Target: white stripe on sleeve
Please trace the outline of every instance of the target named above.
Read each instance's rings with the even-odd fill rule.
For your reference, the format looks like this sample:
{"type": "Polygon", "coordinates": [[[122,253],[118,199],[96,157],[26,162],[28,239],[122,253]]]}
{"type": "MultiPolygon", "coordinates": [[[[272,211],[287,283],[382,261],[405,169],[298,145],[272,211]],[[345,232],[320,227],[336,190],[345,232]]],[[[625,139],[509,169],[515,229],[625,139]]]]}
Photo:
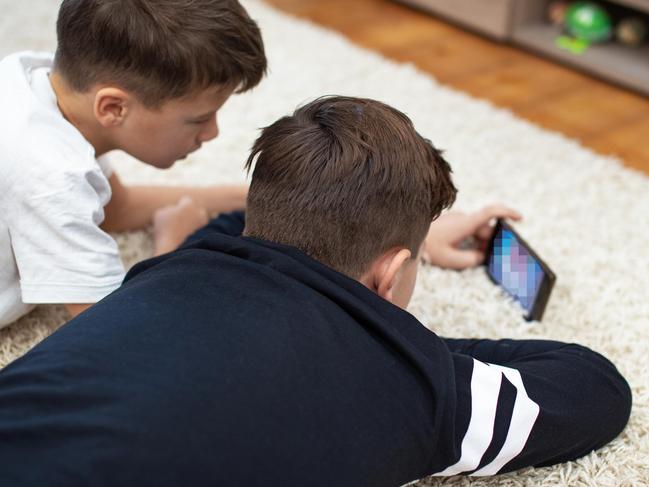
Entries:
{"type": "Polygon", "coordinates": [[[501,371],[516,388],[517,392],[512,414],[512,418],[506,438],[502,448],[494,460],[487,465],[472,474],[476,476],[484,476],[497,474],[501,468],[514,458],[523,450],[538,416],[540,411],[539,405],[528,396],[519,371],[515,369],[489,364],[491,368],[501,371]]]}
{"type": "Polygon", "coordinates": [[[439,476],[449,476],[474,470],[478,467],[479,463],[492,440],[494,430],[495,418],[502,379],[502,372],[484,363],[474,359],[474,364],[471,381],[471,417],[468,428],[461,445],[461,457],[457,463],[434,475],[439,476]]]}

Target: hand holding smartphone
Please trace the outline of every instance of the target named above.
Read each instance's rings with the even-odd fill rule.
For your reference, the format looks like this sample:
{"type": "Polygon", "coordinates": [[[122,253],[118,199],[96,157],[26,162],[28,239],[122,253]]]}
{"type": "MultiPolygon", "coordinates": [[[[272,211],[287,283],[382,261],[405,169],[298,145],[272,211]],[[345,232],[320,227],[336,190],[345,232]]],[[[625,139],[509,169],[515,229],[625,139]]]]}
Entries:
{"type": "Polygon", "coordinates": [[[525,312],[524,318],[529,321],[541,319],[549,298],[551,291],[556,280],[556,276],[531,248],[514,230],[506,221],[498,218],[493,235],[487,247],[486,267],[487,273],[493,282],[500,286],[522,306],[525,312]]]}

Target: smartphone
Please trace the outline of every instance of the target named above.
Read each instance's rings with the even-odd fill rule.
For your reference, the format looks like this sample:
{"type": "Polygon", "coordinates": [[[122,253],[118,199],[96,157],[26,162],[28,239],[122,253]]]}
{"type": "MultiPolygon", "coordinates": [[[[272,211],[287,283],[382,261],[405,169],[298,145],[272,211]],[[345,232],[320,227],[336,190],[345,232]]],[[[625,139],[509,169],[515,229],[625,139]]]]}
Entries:
{"type": "Polygon", "coordinates": [[[498,218],[494,233],[488,245],[486,263],[486,272],[493,282],[500,286],[519,303],[525,311],[524,318],[529,321],[541,320],[552,289],[556,280],[556,276],[531,248],[506,221],[498,218]]]}

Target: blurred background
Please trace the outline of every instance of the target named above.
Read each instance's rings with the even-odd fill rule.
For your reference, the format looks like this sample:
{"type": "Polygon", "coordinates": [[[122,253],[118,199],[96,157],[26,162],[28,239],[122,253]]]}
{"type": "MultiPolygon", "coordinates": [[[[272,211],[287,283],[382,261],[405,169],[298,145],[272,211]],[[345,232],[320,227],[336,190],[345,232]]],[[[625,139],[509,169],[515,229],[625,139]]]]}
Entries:
{"type": "Polygon", "coordinates": [[[565,134],[599,153],[618,156],[625,165],[649,174],[649,0],[566,1],[540,0],[265,0],[285,12],[338,31],[355,43],[398,61],[409,62],[449,86],[486,100],[538,125],[565,134]]]}

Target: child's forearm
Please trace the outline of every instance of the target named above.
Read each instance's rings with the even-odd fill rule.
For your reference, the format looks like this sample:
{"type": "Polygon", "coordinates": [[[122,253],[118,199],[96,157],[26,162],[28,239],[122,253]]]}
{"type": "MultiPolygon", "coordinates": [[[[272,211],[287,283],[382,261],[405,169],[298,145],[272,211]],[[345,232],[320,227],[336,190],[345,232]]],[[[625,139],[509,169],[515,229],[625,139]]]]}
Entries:
{"type": "Polygon", "coordinates": [[[117,182],[113,185],[113,181],[111,177],[111,184],[113,191],[113,197],[105,209],[105,219],[102,227],[108,231],[124,231],[140,229],[149,225],[156,210],[166,206],[175,204],[184,196],[190,196],[196,204],[205,208],[210,215],[237,210],[245,208],[248,187],[244,186],[177,187],[171,186],[124,186],[117,182]]]}
{"type": "Polygon", "coordinates": [[[145,224],[150,222],[152,214],[158,209],[162,207],[175,204],[184,196],[189,196],[198,205],[206,209],[210,215],[238,210],[245,208],[248,190],[247,186],[228,185],[228,186],[192,187],[168,186],[133,186],[128,188],[131,195],[131,211],[135,211],[139,208],[143,209],[141,217],[147,220],[145,224]]]}
{"type": "Polygon", "coordinates": [[[195,202],[206,209],[210,215],[245,209],[248,192],[248,185],[225,185],[223,186],[178,188],[179,191],[184,190],[182,194],[192,197],[195,202]]]}

